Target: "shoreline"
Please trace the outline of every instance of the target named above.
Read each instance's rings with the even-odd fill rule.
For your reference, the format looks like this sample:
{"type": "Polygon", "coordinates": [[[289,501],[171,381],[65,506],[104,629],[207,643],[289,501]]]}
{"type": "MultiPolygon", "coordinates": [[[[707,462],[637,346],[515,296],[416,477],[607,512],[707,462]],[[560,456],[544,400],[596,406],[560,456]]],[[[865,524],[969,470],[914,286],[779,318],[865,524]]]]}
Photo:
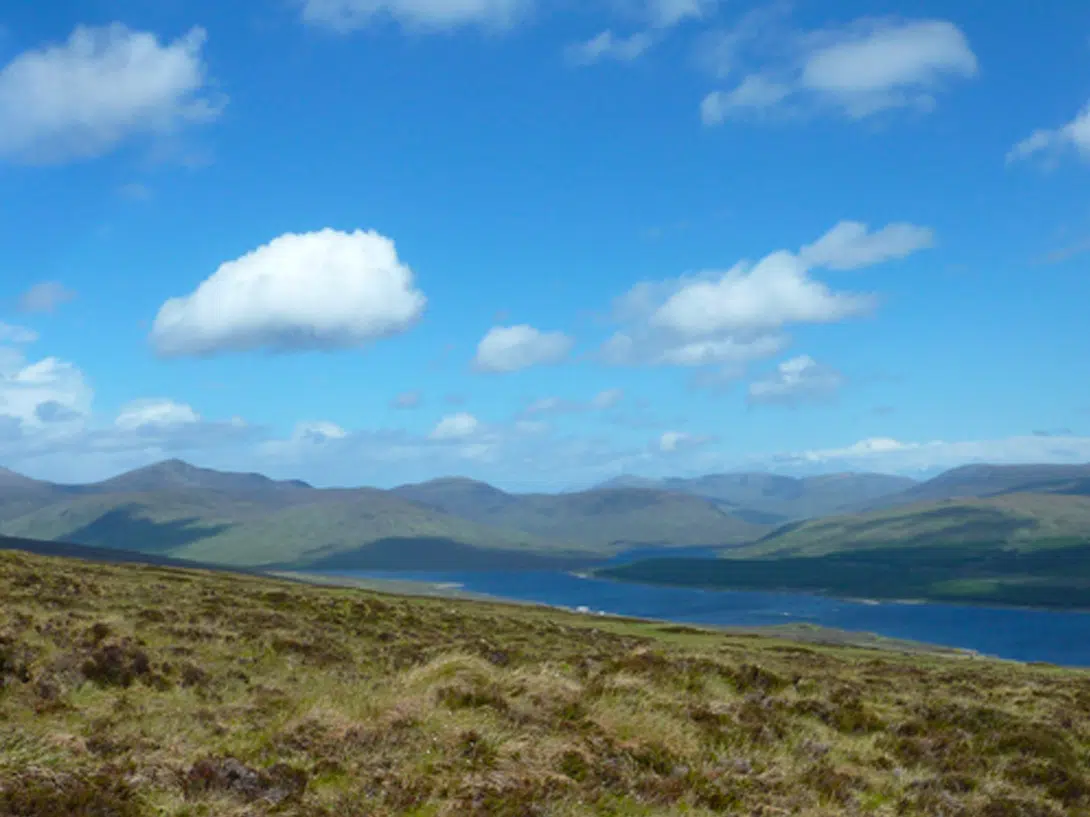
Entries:
{"type": "MultiPolygon", "coordinates": [[[[970,660],[1007,661],[1011,660],[983,654],[973,649],[890,637],[868,631],[851,631],[802,622],[747,626],[718,625],[622,614],[596,610],[586,606],[570,607],[463,590],[459,583],[342,576],[290,571],[279,571],[266,574],[271,577],[327,586],[352,588],[395,595],[483,602],[525,607],[535,607],[592,619],[636,621],[662,627],[682,627],[730,636],[763,637],[819,646],[856,648],[903,654],[914,654],[970,660]]],[[[1029,662],[1012,661],[1021,664],[1029,662]]]]}

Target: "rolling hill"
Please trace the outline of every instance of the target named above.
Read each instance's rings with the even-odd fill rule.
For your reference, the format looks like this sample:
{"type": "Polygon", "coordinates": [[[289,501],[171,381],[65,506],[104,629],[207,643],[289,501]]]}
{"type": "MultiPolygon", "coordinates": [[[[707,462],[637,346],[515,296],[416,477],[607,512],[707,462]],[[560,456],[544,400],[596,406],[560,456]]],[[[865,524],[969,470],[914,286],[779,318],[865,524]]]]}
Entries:
{"type": "Polygon", "coordinates": [[[656,480],[630,476],[615,478],[599,487],[637,487],[683,493],[715,500],[737,516],[755,524],[779,524],[794,520],[817,517],[844,511],[848,506],[867,503],[882,497],[897,495],[916,484],[914,480],[904,477],[873,473],[842,473],[799,478],[767,473],[727,473],[688,478],[671,478],[656,480]]]}
{"type": "Polygon", "coordinates": [[[1090,497],[1049,494],[1012,493],[993,497],[923,503],[861,514],[830,517],[786,526],[749,545],[730,551],[729,555],[741,558],[777,556],[813,556],[863,548],[909,546],[926,547],[965,546],[1004,547],[1024,550],[1069,543],[1090,542],[1090,497]]]}
{"type": "Polygon", "coordinates": [[[599,549],[628,545],[731,545],[751,540],[767,530],[767,526],[755,524],[730,513],[705,498],[663,490],[637,487],[596,489],[567,494],[507,494],[486,484],[465,479],[443,479],[391,489],[394,494],[457,516],[509,530],[525,531],[539,536],[599,549]]]}
{"type": "Polygon", "coordinates": [[[647,560],[601,571],[612,579],[728,589],[805,591],[852,597],[937,600],[1090,609],[1090,495],[1011,493],[992,497],[924,503],[862,514],[839,516],[787,525],[749,545],[723,550],[720,559],[665,559],[647,560]]]}
{"type": "Polygon", "coordinates": [[[373,489],[316,489],[302,482],[272,480],[260,475],[224,473],[171,460],[86,486],[58,486],[9,475],[10,488],[0,487],[0,533],[42,540],[57,540],[237,566],[313,566],[413,568],[498,564],[540,567],[586,562],[613,554],[627,545],[733,544],[753,538],[768,530],[735,518],[705,499],[659,491],[621,490],[554,495],[510,495],[482,483],[451,479],[388,491],[373,489]]]}
{"type": "Polygon", "coordinates": [[[954,468],[924,482],[912,486],[903,491],[860,503],[852,510],[874,510],[931,501],[987,497],[1015,493],[1045,493],[1090,495],[1090,464],[1070,465],[999,465],[975,464],[954,468]]]}

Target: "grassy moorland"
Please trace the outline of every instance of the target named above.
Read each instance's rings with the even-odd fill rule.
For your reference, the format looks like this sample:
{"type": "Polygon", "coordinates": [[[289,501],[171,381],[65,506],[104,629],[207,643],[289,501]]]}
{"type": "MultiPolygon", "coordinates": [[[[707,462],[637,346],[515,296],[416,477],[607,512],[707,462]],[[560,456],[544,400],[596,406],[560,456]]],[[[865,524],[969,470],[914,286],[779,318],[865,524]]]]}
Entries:
{"type": "Polygon", "coordinates": [[[0,814],[37,817],[311,815],[740,815],[962,815],[1055,817],[1090,814],[1090,674],[1045,667],[798,644],[646,622],[582,617],[543,609],[440,599],[413,599],[230,574],[69,561],[11,552],[0,555],[0,814]]]}

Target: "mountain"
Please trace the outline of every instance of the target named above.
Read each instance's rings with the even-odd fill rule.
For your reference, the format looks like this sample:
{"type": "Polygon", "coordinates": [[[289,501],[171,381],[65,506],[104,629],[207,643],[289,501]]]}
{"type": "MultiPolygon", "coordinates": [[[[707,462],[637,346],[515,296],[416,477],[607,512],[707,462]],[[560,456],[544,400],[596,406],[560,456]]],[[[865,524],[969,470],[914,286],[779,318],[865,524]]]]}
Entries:
{"type": "Polygon", "coordinates": [[[598,571],[609,578],[650,583],[725,589],[800,591],[855,598],[918,599],[1043,607],[1090,609],[1090,495],[1011,493],[998,496],[926,503],[867,513],[792,523],[747,546],[723,550],[719,559],[689,559],[667,558],[640,561],[598,571]]]}
{"type": "Polygon", "coordinates": [[[597,549],[627,545],[730,545],[750,540],[767,530],[767,526],[752,523],[729,513],[707,499],[670,491],[644,488],[602,488],[564,494],[507,494],[487,484],[464,479],[442,479],[391,489],[394,494],[473,521],[597,549]]]}
{"type": "Polygon", "coordinates": [[[707,499],[661,491],[607,490],[555,495],[512,495],[471,479],[449,478],[387,491],[375,489],[316,489],[304,483],[272,480],[258,474],[224,473],[171,460],[88,485],[0,488],[0,533],[33,539],[64,541],[234,566],[308,566],[432,568],[457,556],[457,566],[541,566],[601,560],[628,545],[726,545],[754,539],[769,529],[733,517],[707,499]]]}
{"type": "Polygon", "coordinates": [[[923,503],[860,514],[830,517],[788,525],[749,545],[731,552],[731,556],[748,557],[821,555],[853,549],[908,546],[921,547],[971,546],[1006,547],[1026,550],[1061,544],[1090,543],[1090,497],[1053,494],[1012,493],[999,496],[923,503]]]}
{"type": "Polygon", "coordinates": [[[239,497],[271,499],[274,495],[281,500],[287,495],[309,492],[315,490],[303,481],[276,481],[257,473],[232,473],[197,467],[178,459],[172,459],[131,471],[111,479],[85,486],[84,491],[96,493],[141,493],[157,491],[188,490],[205,490],[239,497]]]}
{"type": "Polygon", "coordinates": [[[845,510],[849,505],[869,502],[878,498],[901,493],[917,483],[906,477],[872,473],[845,473],[798,478],[761,472],[716,474],[690,478],[671,478],[656,480],[623,475],[599,487],[644,487],[677,492],[712,499],[722,503],[735,515],[755,524],[777,524],[798,519],[817,517],[845,510]]]}
{"type": "Polygon", "coordinates": [[[857,510],[873,510],[930,501],[985,497],[1014,493],[1045,493],[1090,495],[1090,464],[1070,465],[1001,465],[975,464],[954,468],[898,493],[885,496],[863,505],[857,510]]]}

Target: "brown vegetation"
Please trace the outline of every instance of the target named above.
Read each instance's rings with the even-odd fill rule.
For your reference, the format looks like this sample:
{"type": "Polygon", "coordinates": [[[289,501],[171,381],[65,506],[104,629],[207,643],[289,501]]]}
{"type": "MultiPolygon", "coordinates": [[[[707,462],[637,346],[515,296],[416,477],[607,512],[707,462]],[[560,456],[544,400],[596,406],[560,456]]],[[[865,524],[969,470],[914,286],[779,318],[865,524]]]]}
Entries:
{"type": "Polygon", "coordinates": [[[91,564],[2,552],[0,575],[0,814],[41,817],[309,815],[688,815],[920,815],[1032,817],[1090,814],[1090,674],[988,661],[787,644],[776,640],[474,602],[404,598],[222,574],[91,564]]]}

